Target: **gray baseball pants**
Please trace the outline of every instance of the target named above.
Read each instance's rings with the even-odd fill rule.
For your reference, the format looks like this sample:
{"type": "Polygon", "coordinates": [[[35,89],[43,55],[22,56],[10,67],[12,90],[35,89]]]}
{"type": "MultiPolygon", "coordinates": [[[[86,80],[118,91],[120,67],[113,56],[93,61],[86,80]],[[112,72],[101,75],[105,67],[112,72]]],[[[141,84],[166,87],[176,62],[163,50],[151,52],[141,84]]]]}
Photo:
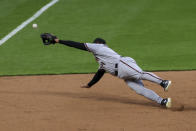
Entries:
{"type": "Polygon", "coordinates": [[[159,85],[162,81],[162,79],[154,74],[149,72],[144,72],[137,64],[134,59],[133,59],[129,57],[122,57],[120,60],[118,67],[118,77],[125,80],[125,81],[132,90],[133,90],[138,94],[143,96],[153,101],[155,101],[160,104],[163,99],[162,97],[161,97],[153,91],[144,87],[144,83],[143,85],[142,80],[147,80],[155,83],[159,85]]]}

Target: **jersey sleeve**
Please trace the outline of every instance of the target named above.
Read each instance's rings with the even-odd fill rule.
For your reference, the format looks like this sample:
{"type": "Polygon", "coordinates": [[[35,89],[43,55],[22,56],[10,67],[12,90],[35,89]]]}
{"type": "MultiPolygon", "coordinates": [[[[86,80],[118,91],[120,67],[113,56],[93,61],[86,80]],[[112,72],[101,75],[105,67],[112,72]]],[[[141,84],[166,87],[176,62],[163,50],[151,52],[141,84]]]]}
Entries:
{"type": "Polygon", "coordinates": [[[96,53],[96,52],[102,45],[103,44],[98,44],[88,43],[84,43],[84,44],[86,48],[89,52],[96,53]]]}
{"type": "Polygon", "coordinates": [[[62,44],[72,47],[83,50],[87,51],[86,47],[85,47],[84,43],[77,42],[65,40],[59,40],[59,43],[62,44]]]}
{"type": "Polygon", "coordinates": [[[93,78],[88,84],[89,88],[90,87],[96,83],[101,79],[105,72],[105,70],[103,69],[99,69],[96,73],[93,78]]]}

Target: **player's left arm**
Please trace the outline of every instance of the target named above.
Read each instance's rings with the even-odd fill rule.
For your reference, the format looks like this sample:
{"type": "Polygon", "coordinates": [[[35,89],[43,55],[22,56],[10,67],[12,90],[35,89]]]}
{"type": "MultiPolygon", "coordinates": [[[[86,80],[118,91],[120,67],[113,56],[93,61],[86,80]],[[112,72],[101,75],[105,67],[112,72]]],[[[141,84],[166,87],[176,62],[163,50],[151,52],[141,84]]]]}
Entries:
{"type": "Polygon", "coordinates": [[[76,48],[81,50],[88,51],[88,50],[84,43],[77,42],[73,41],[65,40],[59,40],[55,35],[48,33],[43,33],[42,35],[41,33],[41,38],[42,40],[44,45],[56,44],[57,43],[62,44],[67,46],[76,48]]]}
{"type": "Polygon", "coordinates": [[[93,78],[87,85],[81,87],[84,88],[90,88],[91,87],[100,80],[103,76],[105,72],[105,70],[103,69],[99,69],[96,73],[93,78]]]}
{"type": "Polygon", "coordinates": [[[44,45],[56,44],[57,43],[62,44],[67,46],[76,48],[81,50],[88,51],[94,53],[96,53],[98,49],[102,46],[102,44],[98,44],[84,43],[78,42],[67,40],[61,40],[59,39],[55,36],[49,33],[45,33],[41,34],[41,37],[44,45]]]}
{"type": "Polygon", "coordinates": [[[77,42],[68,40],[63,40],[55,39],[55,42],[61,44],[72,47],[76,48],[81,50],[88,51],[84,43],[77,42]]]}

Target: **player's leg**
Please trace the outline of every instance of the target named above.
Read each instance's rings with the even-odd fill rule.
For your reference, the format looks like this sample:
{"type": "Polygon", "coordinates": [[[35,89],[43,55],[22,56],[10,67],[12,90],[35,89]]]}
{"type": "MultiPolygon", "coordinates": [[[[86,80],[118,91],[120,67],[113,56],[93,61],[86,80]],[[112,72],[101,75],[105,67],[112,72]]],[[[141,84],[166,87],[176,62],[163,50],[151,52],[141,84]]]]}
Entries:
{"type": "Polygon", "coordinates": [[[169,86],[171,85],[171,81],[167,80],[164,80],[159,77],[153,73],[149,72],[145,72],[143,70],[140,74],[140,79],[142,80],[146,80],[156,83],[160,85],[164,88],[165,91],[168,91],[169,86]]]}
{"type": "Polygon", "coordinates": [[[119,77],[124,79],[128,79],[132,78],[140,80],[146,80],[156,83],[160,85],[164,88],[164,89],[166,92],[171,84],[171,81],[161,79],[161,78],[157,76],[153,73],[148,72],[144,72],[137,64],[132,58],[128,57],[124,57],[120,62],[119,71],[119,77]]]}
{"type": "Polygon", "coordinates": [[[146,80],[159,84],[164,80],[162,79],[153,73],[149,72],[144,72],[143,70],[140,74],[140,79],[145,80],[146,80]]]}
{"type": "Polygon", "coordinates": [[[141,80],[125,80],[125,81],[131,89],[135,91],[136,93],[145,97],[148,99],[149,99],[158,103],[158,104],[162,104],[161,105],[166,107],[167,108],[171,108],[172,105],[170,104],[172,103],[171,98],[166,98],[164,99],[157,94],[153,91],[149,89],[145,88],[141,80]]]}
{"type": "Polygon", "coordinates": [[[129,87],[133,90],[138,94],[143,96],[146,97],[146,98],[156,102],[159,104],[161,104],[161,103],[163,99],[162,97],[161,97],[153,91],[149,89],[145,88],[141,80],[125,80],[125,81],[129,87]]]}

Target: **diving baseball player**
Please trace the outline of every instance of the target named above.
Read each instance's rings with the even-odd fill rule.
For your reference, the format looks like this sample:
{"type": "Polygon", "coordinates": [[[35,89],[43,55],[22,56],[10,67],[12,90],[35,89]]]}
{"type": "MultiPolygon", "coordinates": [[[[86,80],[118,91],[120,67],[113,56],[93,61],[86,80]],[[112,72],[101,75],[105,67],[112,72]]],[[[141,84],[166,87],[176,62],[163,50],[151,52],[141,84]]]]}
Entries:
{"type": "Polygon", "coordinates": [[[171,98],[165,98],[165,99],[161,97],[153,91],[144,87],[142,80],[147,80],[155,83],[161,86],[164,90],[164,91],[168,91],[169,86],[171,85],[171,81],[167,80],[164,80],[161,78],[152,73],[143,71],[137,64],[135,60],[133,58],[129,57],[123,57],[107,46],[106,41],[100,38],[96,38],[93,42],[94,43],[82,43],[71,41],[64,40],[60,40],[55,36],[49,33],[40,34],[44,44],[44,45],[48,45],[58,43],[62,44],[82,50],[91,52],[95,57],[96,60],[99,64],[99,68],[92,79],[87,85],[81,87],[84,88],[89,88],[91,87],[101,79],[105,72],[107,72],[122,79],[126,82],[128,86],[138,94],[143,96],[150,100],[154,101],[163,106],[167,108],[171,108],[171,98]]]}

